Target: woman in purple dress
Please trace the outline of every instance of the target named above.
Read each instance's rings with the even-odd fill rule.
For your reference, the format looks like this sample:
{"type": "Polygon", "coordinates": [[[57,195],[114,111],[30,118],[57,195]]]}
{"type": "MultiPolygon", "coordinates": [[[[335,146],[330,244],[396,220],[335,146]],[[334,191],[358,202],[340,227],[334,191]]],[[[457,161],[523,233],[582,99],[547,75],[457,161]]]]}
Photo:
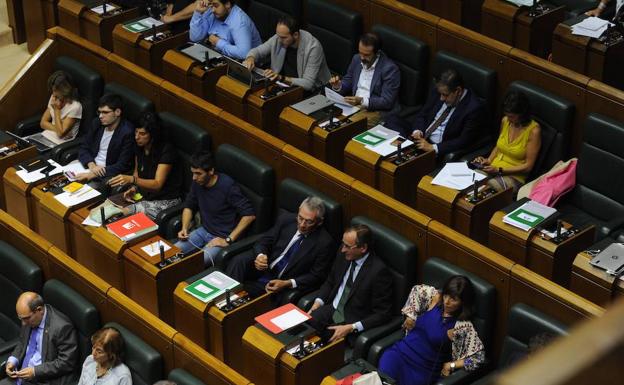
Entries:
{"type": "Polygon", "coordinates": [[[457,369],[474,370],[484,361],[484,348],[472,324],[469,320],[474,300],[474,289],[467,277],[457,275],[448,279],[441,292],[430,286],[418,285],[413,288],[402,311],[406,318],[403,326],[407,335],[383,353],[379,363],[379,370],[395,379],[398,385],[427,385],[437,380],[441,376],[447,376],[457,369]]]}

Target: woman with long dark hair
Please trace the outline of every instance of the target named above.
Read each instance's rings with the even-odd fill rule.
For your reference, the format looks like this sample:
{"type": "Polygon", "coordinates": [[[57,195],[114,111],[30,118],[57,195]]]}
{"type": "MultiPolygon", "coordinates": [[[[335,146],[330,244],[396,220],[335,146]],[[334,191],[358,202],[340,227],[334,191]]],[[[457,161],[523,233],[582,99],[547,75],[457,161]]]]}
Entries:
{"type": "Polygon", "coordinates": [[[77,136],[82,115],[82,105],[78,100],[77,91],[72,82],[70,76],[66,73],[60,70],[53,73],[48,79],[48,89],[51,94],[46,110],[44,112],[40,121],[40,127],[44,130],[43,135],[54,143],[59,144],[73,139],[77,136]]]}

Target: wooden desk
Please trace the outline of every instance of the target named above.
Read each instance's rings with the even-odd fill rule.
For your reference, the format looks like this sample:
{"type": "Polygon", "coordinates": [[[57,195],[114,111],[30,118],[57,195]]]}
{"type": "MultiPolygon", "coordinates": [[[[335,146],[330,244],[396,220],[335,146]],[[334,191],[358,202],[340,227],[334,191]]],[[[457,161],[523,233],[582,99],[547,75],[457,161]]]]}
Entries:
{"type": "Polygon", "coordinates": [[[279,123],[279,115],[284,108],[301,100],[303,96],[303,89],[300,87],[292,87],[276,96],[266,100],[260,97],[265,93],[265,89],[261,88],[254,91],[244,84],[227,76],[223,76],[216,82],[215,103],[226,111],[275,136],[277,135],[277,130],[279,123]]]}
{"type": "Polygon", "coordinates": [[[20,0],[6,0],[7,8],[8,24],[12,31],[13,41],[16,44],[20,44],[26,41],[26,28],[25,24],[24,15],[23,2],[20,0]]]}
{"type": "MultiPolygon", "coordinates": [[[[14,165],[37,156],[37,149],[33,146],[20,150],[16,149],[14,141],[12,141],[1,143],[1,147],[7,146],[13,148],[10,153],[5,156],[0,157],[0,174],[4,175],[6,171],[10,169],[14,165]]],[[[5,200],[5,193],[4,182],[0,186],[0,209],[7,210],[7,203],[5,200]]],[[[12,176],[11,178],[16,177],[19,179],[15,174],[16,169],[13,169],[12,176]]]]}
{"type": "Polygon", "coordinates": [[[173,49],[169,49],[165,54],[163,58],[162,69],[162,77],[172,83],[211,103],[215,103],[215,90],[217,81],[227,73],[227,66],[223,64],[207,69],[200,63],[188,56],[173,49]]]}
{"type": "Polygon", "coordinates": [[[344,170],[347,174],[412,207],[416,208],[416,194],[417,186],[422,177],[433,171],[435,167],[435,151],[419,152],[415,155],[410,153],[414,148],[402,151],[410,158],[398,165],[393,164],[394,156],[387,159],[372,151],[365,148],[361,143],[351,140],[347,144],[344,151],[344,170]]]}
{"type": "MultiPolygon", "coordinates": [[[[570,281],[570,290],[586,299],[599,305],[605,307],[611,304],[611,289],[614,280],[614,276],[606,273],[606,271],[593,266],[589,262],[592,257],[584,251],[576,255],[572,268],[572,273],[570,281]]],[[[624,296],[624,281],[620,280],[616,289],[616,299],[624,296]]],[[[594,249],[593,245],[590,249],[594,249]]]]}
{"type": "Polygon", "coordinates": [[[35,220],[34,218],[33,199],[31,195],[32,188],[35,187],[36,183],[26,184],[16,173],[16,169],[12,167],[7,169],[3,177],[4,195],[6,202],[6,211],[12,216],[30,228],[36,231],[34,227],[35,220]]]}
{"type": "Polygon", "coordinates": [[[80,208],[71,212],[68,217],[69,225],[69,237],[71,244],[71,250],[75,253],[71,256],[88,269],[93,272],[100,271],[105,269],[104,261],[100,262],[90,256],[98,252],[98,246],[92,239],[94,230],[98,227],[81,225],[90,213],[90,210],[98,204],[92,204],[92,205],[80,208]]]}
{"type": "Polygon", "coordinates": [[[139,8],[132,8],[127,10],[113,11],[114,14],[100,15],[92,11],[80,1],[76,0],[60,0],[58,5],[59,19],[59,25],[107,50],[112,51],[113,47],[112,32],[115,26],[120,23],[139,17],[139,8]]]}
{"type": "Polygon", "coordinates": [[[260,385],[272,385],[276,384],[287,385],[318,385],[324,377],[344,365],[344,355],[345,343],[343,338],[316,351],[300,360],[285,352],[286,348],[283,343],[254,324],[246,330],[242,340],[244,369],[242,374],[255,384],[260,385]]]}
{"type": "Polygon", "coordinates": [[[279,130],[279,137],[286,142],[294,146],[320,160],[340,170],[344,167],[343,163],[344,157],[343,155],[345,146],[353,137],[366,130],[366,118],[360,118],[352,121],[343,116],[339,117],[342,123],[340,127],[334,129],[329,131],[319,126],[315,119],[296,110],[289,106],[282,110],[280,115],[279,130]]]}
{"type": "Polygon", "coordinates": [[[243,368],[243,356],[241,339],[247,328],[254,323],[255,317],[270,310],[272,306],[269,295],[263,295],[226,313],[211,304],[207,304],[185,292],[184,288],[190,283],[185,281],[178,283],[174,293],[174,305],[175,325],[176,329],[191,339],[218,358],[240,373],[243,368]]]}
{"type": "Polygon", "coordinates": [[[550,36],[557,25],[564,20],[565,12],[565,6],[556,6],[544,3],[545,11],[536,17],[529,16],[529,9],[524,7],[518,7],[502,0],[484,0],[482,7],[482,22],[481,31],[484,35],[521,49],[543,58],[547,58],[551,50],[551,41],[550,36]]]}
{"type": "Polygon", "coordinates": [[[612,45],[608,46],[595,39],[583,36],[579,36],[571,34],[571,27],[565,23],[560,23],[554,30],[552,41],[552,58],[553,62],[602,82],[621,89],[624,85],[624,75],[621,70],[621,63],[624,62],[624,40],[618,42],[612,45]]]}
{"type": "Polygon", "coordinates": [[[172,35],[166,25],[157,28],[157,32],[162,32],[166,34],[162,39],[155,42],[148,41],[144,38],[152,33],[135,33],[125,29],[123,24],[117,24],[114,28],[112,33],[113,45],[113,52],[126,59],[161,77],[163,66],[163,55],[170,49],[179,46],[188,40],[188,32],[172,35]]]}
{"type": "Polygon", "coordinates": [[[25,25],[25,29],[28,49],[29,53],[33,53],[46,38],[46,30],[55,26],[58,24],[57,4],[59,0],[23,0],[23,10],[25,15],[28,15],[25,25]]]}
{"type": "Polygon", "coordinates": [[[467,194],[460,191],[441,186],[430,184],[433,179],[430,175],[425,175],[418,184],[417,193],[417,210],[475,240],[483,244],[487,244],[489,222],[492,215],[512,202],[512,192],[511,188],[501,192],[494,192],[474,204],[466,199],[467,194]]]}
{"type": "Polygon", "coordinates": [[[567,288],[569,284],[573,261],[577,253],[589,247],[593,242],[595,229],[593,225],[580,230],[577,234],[558,244],[543,238],[534,230],[527,232],[513,226],[503,223],[502,219],[505,213],[498,210],[492,217],[489,224],[489,240],[488,244],[491,249],[543,276],[567,288]]]}
{"type": "Polygon", "coordinates": [[[158,241],[168,244],[171,248],[165,252],[165,258],[170,258],[180,252],[178,248],[157,235],[138,243],[125,250],[123,254],[125,289],[125,294],[151,312],[170,325],[174,324],[173,292],[179,282],[190,275],[194,275],[204,270],[203,256],[202,252],[191,254],[176,262],[162,268],[158,266],[160,259],[159,255],[151,257],[140,248],[158,241]]]}

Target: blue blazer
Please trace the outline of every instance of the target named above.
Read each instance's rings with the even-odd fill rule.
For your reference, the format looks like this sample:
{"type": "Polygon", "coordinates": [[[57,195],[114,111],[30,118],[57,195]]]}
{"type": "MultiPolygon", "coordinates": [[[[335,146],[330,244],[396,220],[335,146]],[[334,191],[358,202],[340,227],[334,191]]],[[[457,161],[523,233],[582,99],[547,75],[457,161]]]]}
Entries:
{"type": "MultiPolygon", "coordinates": [[[[114,132],[109,145],[106,158],[106,177],[113,176],[129,171],[132,166],[134,158],[134,125],[126,119],[122,118],[119,125],[114,132]]],[[[98,152],[102,136],[105,128],[101,124],[97,116],[93,121],[90,129],[83,138],[79,152],[79,160],[85,168],[89,162],[94,162],[98,152]]]]}
{"type": "MultiPolygon", "coordinates": [[[[398,66],[380,50],[380,55],[372,78],[368,110],[371,111],[380,111],[387,113],[391,111],[395,114],[400,108],[398,101],[398,94],[400,86],[400,72],[398,66]]],[[[348,68],[347,72],[341,80],[341,88],[339,92],[343,95],[356,95],[359,78],[362,71],[361,61],[359,54],[355,54],[348,68]]]]}

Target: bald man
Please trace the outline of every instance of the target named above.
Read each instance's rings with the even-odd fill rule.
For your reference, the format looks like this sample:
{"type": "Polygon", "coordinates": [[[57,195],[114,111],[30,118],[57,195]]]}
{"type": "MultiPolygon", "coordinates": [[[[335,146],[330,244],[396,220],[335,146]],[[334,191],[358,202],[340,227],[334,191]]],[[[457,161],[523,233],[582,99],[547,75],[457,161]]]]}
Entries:
{"type": "Polygon", "coordinates": [[[9,384],[26,385],[45,383],[49,385],[67,385],[76,381],[76,373],[78,356],[77,337],[73,326],[66,316],[51,306],[44,303],[43,299],[39,294],[32,292],[24,292],[18,299],[16,305],[16,313],[22,324],[19,341],[16,347],[7,361],[6,368],[6,373],[8,377],[0,382],[1,385],[9,384]]]}

